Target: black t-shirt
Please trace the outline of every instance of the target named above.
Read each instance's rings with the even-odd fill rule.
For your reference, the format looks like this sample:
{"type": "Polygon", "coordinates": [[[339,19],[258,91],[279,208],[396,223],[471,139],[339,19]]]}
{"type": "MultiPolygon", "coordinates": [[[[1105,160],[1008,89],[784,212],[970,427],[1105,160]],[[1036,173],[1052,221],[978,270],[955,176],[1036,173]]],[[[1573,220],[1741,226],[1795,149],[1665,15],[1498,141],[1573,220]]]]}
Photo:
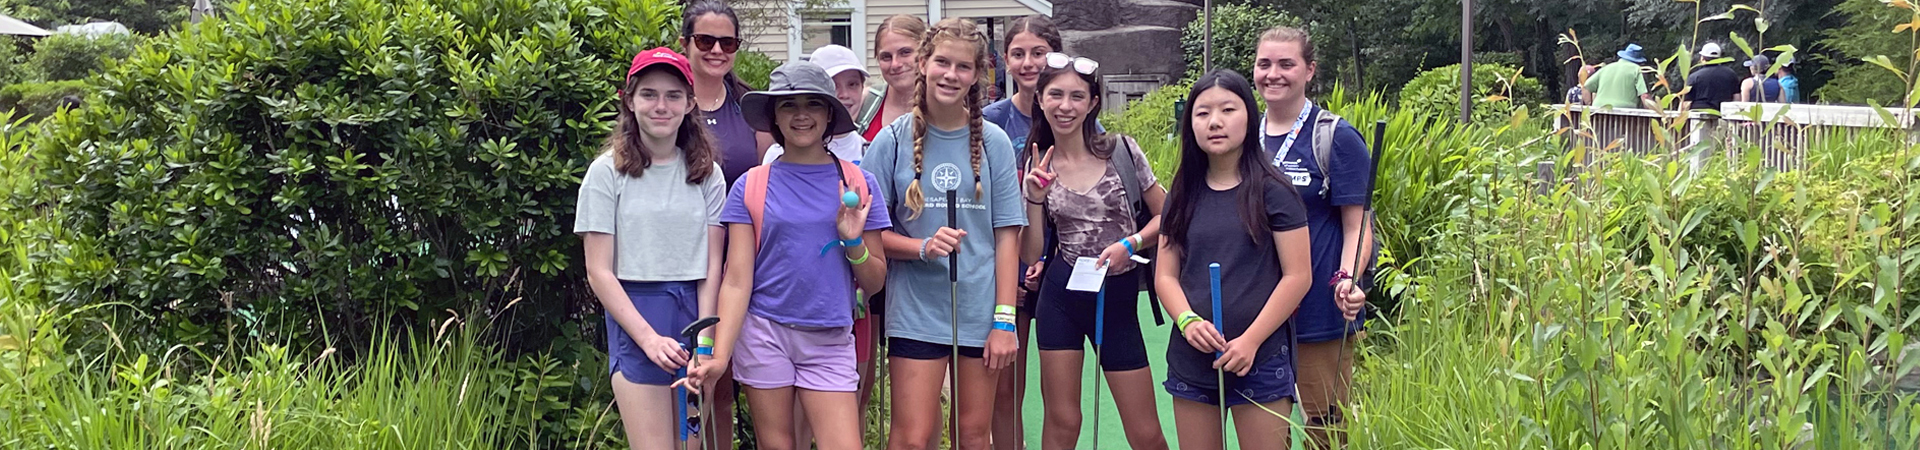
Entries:
{"type": "MultiPolygon", "coordinates": [[[[1281,267],[1271,236],[1258,244],[1249,233],[1242,216],[1239,192],[1253,183],[1244,182],[1239,186],[1223,191],[1203,188],[1193,196],[1195,214],[1186,232],[1181,250],[1180,284],[1193,310],[1203,318],[1213,320],[1209,274],[1209,264],[1218,262],[1221,267],[1221,290],[1223,321],[1227,339],[1231,340],[1245,333],[1266,304],[1280,280],[1281,267]]],[[[1305,227],[1307,214],[1300,196],[1292,186],[1276,178],[1269,178],[1264,185],[1265,206],[1271,232],[1288,231],[1305,227]]],[[[1169,370],[1183,379],[1212,379],[1214,355],[1196,351],[1176,329],[1168,347],[1169,370]]],[[[1291,329],[1282,326],[1256,352],[1256,363],[1267,360],[1287,345],[1291,329]]]]}
{"type": "Polygon", "coordinates": [[[1691,109],[1719,109],[1724,102],[1732,101],[1739,90],[1740,82],[1738,75],[1724,64],[1717,64],[1696,68],[1687,78],[1687,85],[1692,87],[1685,98],[1692,103],[1691,109]]]}

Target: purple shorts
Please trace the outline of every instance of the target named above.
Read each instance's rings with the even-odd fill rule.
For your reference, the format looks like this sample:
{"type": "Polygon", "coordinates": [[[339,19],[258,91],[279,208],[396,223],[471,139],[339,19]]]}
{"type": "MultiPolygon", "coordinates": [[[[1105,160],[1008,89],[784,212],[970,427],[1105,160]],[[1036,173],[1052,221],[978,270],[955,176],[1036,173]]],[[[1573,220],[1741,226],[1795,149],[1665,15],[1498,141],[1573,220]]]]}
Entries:
{"type": "Polygon", "coordinates": [[[735,346],[732,363],[735,380],[754,389],[773,389],[791,387],[824,392],[857,392],[858,378],[854,337],[849,327],[815,328],[798,328],[779,324],[749,312],[745,317],[739,339],[735,346]]]}
{"type": "MultiPolygon", "coordinates": [[[[621,286],[639,313],[658,334],[673,336],[695,319],[697,308],[697,281],[641,282],[621,280],[621,286]]],[[[643,385],[666,386],[677,378],[675,373],[660,368],[638,346],[627,332],[609,315],[603,314],[608,344],[610,373],[622,376],[630,382],[643,385]]]]}

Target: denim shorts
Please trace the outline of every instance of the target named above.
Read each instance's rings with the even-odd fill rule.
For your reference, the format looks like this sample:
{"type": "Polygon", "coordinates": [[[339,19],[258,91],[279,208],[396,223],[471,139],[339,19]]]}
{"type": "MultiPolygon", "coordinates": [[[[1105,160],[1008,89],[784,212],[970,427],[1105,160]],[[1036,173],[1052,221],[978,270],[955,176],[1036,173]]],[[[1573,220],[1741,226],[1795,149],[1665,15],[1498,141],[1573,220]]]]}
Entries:
{"type": "MultiPolygon", "coordinates": [[[[1263,361],[1257,361],[1244,378],[1231,373],[1225,374],[1226,391],[1226,403],[1228,407],[1253,403],[1263,404],[1283,399],[1293,399],[1295,392],[1295,375],[1290,351],[1284,351],[1263,361]]],[[[1209,405],[1218,405],[1218,388],[1214,377],[1197,380],[1182,379],[1170,370],[1162,386],[1173,397],[1209,405]]]]}
{"type": "MultiPolygon", "coordinates": [[[[678,339],[677,333],[695,320],[698,311],[697,296],[697,281],[639,282],[622,280],[621,286],[634,306],[655,332],[678,339]]],[[[674,373],[663,369],[653,362],[611,315],[605,315],[605,328],[607,335],[610,373],[622,375],[630,382],[643,385],[666,386],[678,377],[674,373]]]]}

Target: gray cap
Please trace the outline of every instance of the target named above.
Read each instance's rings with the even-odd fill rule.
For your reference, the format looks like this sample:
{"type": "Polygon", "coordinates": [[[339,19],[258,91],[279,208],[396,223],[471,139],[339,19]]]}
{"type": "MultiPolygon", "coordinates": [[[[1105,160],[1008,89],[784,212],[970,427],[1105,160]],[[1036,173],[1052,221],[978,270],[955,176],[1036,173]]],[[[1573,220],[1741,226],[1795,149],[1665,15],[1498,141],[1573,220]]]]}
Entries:
{"type": "Polygon", "coordinates": [[[1771,59],[1764,55],[1754,55],[1751,59],[1743,64],[1744,66],[1758,69],[1763,71],[1769,68],[1771,64],[1771,59]]]}
{"type": "Polygon", "coordinates": [[[852,119],[849,111],[838,101],[832,79],[821,66],[806,62],[795,61],[784,64],[770,74],[769,90],[749,92],[741,98],[742,113],[749,126],[758,131],[767,132],[774,131],[771,103],[781,97],[810,95],[822,97],[832,112],[826,133],[822,136],[827,139],[857,130],[857,126],[852,119]]]}

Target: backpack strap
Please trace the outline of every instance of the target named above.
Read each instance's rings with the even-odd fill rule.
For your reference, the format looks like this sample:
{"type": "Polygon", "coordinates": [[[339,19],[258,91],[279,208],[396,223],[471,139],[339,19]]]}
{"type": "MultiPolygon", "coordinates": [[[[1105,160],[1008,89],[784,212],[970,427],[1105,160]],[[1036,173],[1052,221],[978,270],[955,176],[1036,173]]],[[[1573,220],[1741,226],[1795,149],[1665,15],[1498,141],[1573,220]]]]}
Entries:
{"type": "Polygon", "coordinates": [[[750,218],[755,237],[754,245],[757,252],[762,240],[762,227],[770,174],[770,165],[760,165],[752,168],[743,176],[745,205],[750,218]]]}
{"type": "MultiPolygon", "coordinates": [[[[1109,165],[1118,175],[1121,180],[1127,201],[1130,217],[1138,217],[1140,211],[1146,209],[1139,207],[1143,199],[1143,193],[1138,176],[1138,167],[1133,157],[1132,150],[1137,144],[1129,137],[1123,135],[1119,137],[1120,145],[1113,151],[1108,161],[1109,165]]],[[[1137,222],[1136,226],[1145,225],[1137,222]]]]}
{"type": "Polygon", "coordinates": [[[1322,108],[1316,115],[1312,148],[1323,183],[1319,193],[1324,198],[1331,198],[1331,165],[1333,141],[1334,135],[1337,131],[1337,127],[1342,118],[1322,108]]]}
{"type": "Polygon", "coordinates": [[[860,167],[852,162],[836,158],[840,166],[840,172],[842,176],[842,181],[856,193],[861,203],[866,203],[870,198],[870,194],[867,183],[862,174],[864,173],[860,167]]]}

